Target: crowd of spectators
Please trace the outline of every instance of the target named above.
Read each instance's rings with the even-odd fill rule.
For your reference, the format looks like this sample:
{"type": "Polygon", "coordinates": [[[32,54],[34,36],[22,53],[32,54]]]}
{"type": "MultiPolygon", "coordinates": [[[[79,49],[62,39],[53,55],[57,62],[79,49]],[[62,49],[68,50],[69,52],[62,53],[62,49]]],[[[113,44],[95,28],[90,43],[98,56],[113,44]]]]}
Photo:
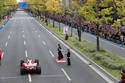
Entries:
{"type": "MultiPolygon", "coordinates": [[[[125,29],[120,27],[114,26],[104,24],[100,26],[99,29],[99,33],[100,37],[101,37],[108,40],[119,43],[125,42],[125,29]]],[[[96,34],[96,27],[95,27],[91,24],[92,25],[88,25],[83,27],[84,29],[84,31],[91,32],[89,33],[96,34]]]]}
{"type": "MultiPolygon", "coordinates": [[[[49,14],[45,17],[51,19],[58,22],[63,23],[70,26],[70,27],[78,29],[78,27],[81,27],[82,29],[82,31],[88,32],[94,35],[96,35],[96,30],[97,32],[96,28],[97,29],[95,24],[91,22],[89,23],[85,23],[85,19],[82,17],[77,16],[79,15],[63,14],[65,15],[57,14],[49,14]]],[[[125,27],[114,26],[104,23],[103,24],[99,26],[99,33],[100,37],[101,37],[105,39],[112,41],[116,43],[125,43],[125,27]]]]}

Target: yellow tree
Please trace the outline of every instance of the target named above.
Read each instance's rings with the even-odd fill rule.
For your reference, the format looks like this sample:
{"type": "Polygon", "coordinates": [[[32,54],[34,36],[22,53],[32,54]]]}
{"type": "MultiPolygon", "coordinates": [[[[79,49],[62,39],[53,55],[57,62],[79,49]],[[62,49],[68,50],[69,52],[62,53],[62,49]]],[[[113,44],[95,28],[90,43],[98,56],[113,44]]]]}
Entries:
{"type": "MultiPolygon", "coordinates": [[[[32,3],[36,0],[26,0],[24,1],[28,4],[34,4],[32,3]]],[[[30,5],[29,5],[28,5],[33,12],[34,7],[33,9],[34,6],[30,5]]]]}
{"type": "Polygon", "coordinates": [[[47,10],[49,11],[53,11],[57,12],[60,11],[60,5],[59,0],[48,0],[46,3],[47,10]]]}
{"type": "Polygon", "coordinates": [[[46,7],[45,8],[45,4],[47,0],[38,0],[38,3],[42,5],[39,5],[37,6],[39,11],[43,12],[42,11],[44,12],[46,7]]]}
{"type": "Polygon", "coordinates": [[[34,4],[34,5],[29,5],[31,11],[33,11],[33,12],[38,12],[39,13],[45,11],[45,3],[47,0],[26,0],[27,4],[34,4]],[[39,4],[41,4],[40,6],[39,4]],[[35,5],[36,4],[36,5],[35,5]]]}
{"type": "MultiPolygon", "coordinates": [[[[59,0],[48,0],[45,5],[46,5],[46,10],[53,14],[53,18],[55,15],[55,13],[60,13],[61,11],[61,6],[59,0]]],[[[53,19],[53,28],[55,26],[54,21],[53,19]]]]}
{"type": "Polygon", "coordinates": [[[4,14],[4,13],[8,12],[8,11],[13,9],[13,6],[2,6],[5,5],[17,5],[17,1],[15,0],[0,0],[0,7],[1,5],[0,10],[0,14],[4,14]]]}

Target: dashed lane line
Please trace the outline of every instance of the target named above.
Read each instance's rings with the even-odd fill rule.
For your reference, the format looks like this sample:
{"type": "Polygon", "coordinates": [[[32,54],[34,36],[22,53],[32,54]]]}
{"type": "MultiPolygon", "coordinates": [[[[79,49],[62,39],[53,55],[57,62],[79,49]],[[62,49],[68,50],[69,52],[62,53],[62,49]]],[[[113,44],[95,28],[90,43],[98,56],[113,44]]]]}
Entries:
{"type": "Polygon", "coordinates": [[[10,35],[9,34],[8,39],[10,39],[10,35]]]}
{"type": "Polygon", "coordinates": [[[25,52],[25,56],[28,57],[28,54],[26,49],[25,52]]]}
{"type": "Polygon", "coordinates": [[[30,82],[32,82],[31,75],[32,74],[28,74],[29,83],[30,82]]]}
{"type": "Polygon", "coordinates": [[[49,50],[49,51],[53,58],[54,57],[55,57],[51,50],[49,50]]]}
{"type": "MultiPolygon", "coordinates": [[[[32,82],[31,75],[32,74],[28,74],[29,83],[30,82],[32,82]]],[[[26,49],[25,52],[25,56],[28,57],[28,54],[26,49]]]]}
{"type": "Polygon", "coordinates": [[[71,81],[71,79],[63,68],[61,68],[61,69],[69,81],[71,81]]]}
{"type": "Polygon", "coordinates": [[[8,43],[7,41],[5,45],[7,48],[8,43]]]}
{"type": "Polygon", "coordinates": [[[4,54],[4,52],[2,52],[2,57],[0,58],[3,58],[4,54]]]}
{"type": "Polygon", "coordinates": [[[24,41],[24,45],[26,45],[26,41],[24,41]]]}
{"type": "Polygon", "coordinates": [[[40,35],[37,36],[40,38],[40,35]]]}
{"type": "Polygon", "coordinates": [[[25,38],[25,35],[21,36],[24,38],[25,38]]]}
{"type": "Polygon", "coordinates": [[[42,41],[43,44],[46,45],[45,41],[42,41]]]}

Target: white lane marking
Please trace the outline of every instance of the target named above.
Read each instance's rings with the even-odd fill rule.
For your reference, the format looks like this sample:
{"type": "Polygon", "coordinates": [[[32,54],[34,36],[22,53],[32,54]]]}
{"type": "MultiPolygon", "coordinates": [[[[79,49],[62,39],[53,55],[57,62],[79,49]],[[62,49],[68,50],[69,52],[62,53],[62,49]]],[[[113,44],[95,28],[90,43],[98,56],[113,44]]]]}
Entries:
{"type": "Polygon", "coordinates": [[[37,32],[36,30],[35,32],[37,32]]]}
{"type": "Polygon", "coordinates": [[[71,81],[71,79],[63,68],[61,68],[61,69],[69,81],[71,81]]]}
{"type": "Polygon", "coordinates": [[[40,38],[40,35],[37,36],[40,38]]]}
{"type": "Polygon", "coordinates": [[[28,74],[29,83],[30,82],[32,82],[31,75],[32,74],[28,74]]]}
{"type": "Polygon", "coordinates": [[[7,41],[5,45],[7,48],[8,43],[7,41]]]}
{"type": "Polygon", "coordinates": [[[88,66],[90,67],[99,75],[109,83],[115,83],[107,77],[101,72],[96,68],[94,66],[90,65],[88,66]]]}
{"type": "Polygon", "coordinates": [[[25,50],[25,56],[28,57],[27,50],[25,50]]]}
{"type": "Polygon", "coordinates": [[[89,63],[86,59],[81,56],[76,52],[72,49],[71,50],[78,58],[84,62],[84,63],[89,64],[89,63]]]}
{"type": "Polygon", "coordinates": [[[8,39],[10,39],[10,35],[9,34],[8,39]]]}
{"type": "Polygon", "coordinates": [[[25,38],[25,35],[21,36],[24,38],[25,38]]]}
{"type": "Polygon", "coordinates": [[[45,41],[42,41],[43,44],[46,45],[45,41]]]}
{"type": "Polygon", "coordinates": [[[2,52],[2,57],[0,58],[3,58],[4,54],[4,52],[2,52]]]}
{"type": "Polygon", "coordinates": [[[12,32],[9,33],[12,34],[12,32]]]}
{"type": "Polygon", "coordinates": [[[26,45],[26,41],[24,41],[24,45],[26,45]]]}
{"type": "Polygon", "coordinates": [[[49,50],[49,51],[53,58],[54,57],[55,57],[51,50],[49,50]]]}
{"type": "MultiPolygon", "coordinates": [[[[64,43],[64,42],[59,39],[49,31],[41,24],[37,21],[35,20],[37,23],[49,33],[56,39],[62,43],[66,48],[71,48],[69,46],[64,43]]],[[[82,57],[76,52],[71,49],[72,52],[78,55],[77,56],[77,57],[87,64],[89,64],[89,62],[82,57]]],[[[107,78],[109,77],[105,76],[106,77],[103,76],[100,77],[107,78]]],[[[107,81],[109,80],[103,79],[107,81]]],[[[110,82],[111,81],[107,82],[110,83],[110,82]]],[[[100,71],[99,70],[99,72],[100,72],[100,71]]],[[[108,73],[108,72],[107,71],[107,73],[108,73]]]]}
{"type": "Polygon", "coordinates": [[[21,32],[24,33],[24,31],[21,32]]]}

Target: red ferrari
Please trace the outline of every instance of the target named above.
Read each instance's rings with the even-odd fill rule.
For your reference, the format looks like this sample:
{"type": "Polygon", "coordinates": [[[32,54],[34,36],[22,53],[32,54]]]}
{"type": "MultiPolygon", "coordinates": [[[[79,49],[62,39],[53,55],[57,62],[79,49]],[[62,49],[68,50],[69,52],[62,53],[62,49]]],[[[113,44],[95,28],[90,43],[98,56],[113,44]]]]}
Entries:
{"type": "Polygon", "coordinates": [[[20,68],[20,73],[21,75],[29,73],[33,74],[31,73],[41,74],[41,67],[39,65],[39,61],[37,59],[33,61],[32,59],[28,59],[28,58],[25,60],[21,60],[20,62],[21,70],[20,68]]]}

